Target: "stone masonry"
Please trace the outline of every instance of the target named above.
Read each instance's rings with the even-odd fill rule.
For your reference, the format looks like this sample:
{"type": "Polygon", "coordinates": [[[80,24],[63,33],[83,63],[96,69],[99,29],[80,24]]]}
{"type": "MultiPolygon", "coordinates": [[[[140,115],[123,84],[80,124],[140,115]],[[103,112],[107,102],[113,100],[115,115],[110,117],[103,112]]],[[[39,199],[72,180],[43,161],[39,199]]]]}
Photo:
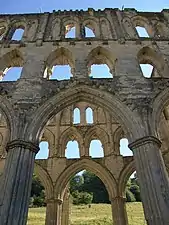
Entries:
{"type": "Polygon", "coordinates": [[[130,175],[136,170],[139,179],[145,216],[148,225],[169,225],[169,182],[168,178],[169,166],[169,105],[169,10],[165,9],[161,12],[139,12],[134,9],[106,9],[96,11],[90,8],[86,11],[57,11],[35,14],[0,15],[0,75],[2,80],[0,84],[0,153],[1,157],[0,162],[1,177],[0,182],[0,225],[26,225],[31,184],[33,171],[37,174],[45,188],[47,206],[46,225],[69,225],[69,200],[68,183],[72,175],[84,169],[94,172],[104,183],[108,191],[112,207],[112,220],[115,225],[128,225],[125,203],[125,186],[130,175]],[[50,79],[53,66],[69,64],[73,77],[67,80],[50,79]],[[106,64],[110,70],[113,78],[93,78],[89,76],[92,64],[106,64]],[[65,158],[66,144],[72,140],[76,140],[79,145],[80,159],[69,159],[65,158]],[[96,139],[100,140],[103,146],[104,152],[104,158],[90,158],[89,149],[91,141],[96,139]],[[12,67],[23,67],[20,78],[16,81],[3,81],[6,71],[12,67]],[[47,141],[49,145],[49,158],[35,161],[35,156],[39,149],[40,141],[47,141]],[[129,146],[133,153],[133,157],[125,157],[121,155],[119,147],[121,138],[128,138],[129,146]],[[150,78],[144,78],[139,64],[149,64],[153,66],[153,71],[150,78]],[[17,28],[23,29],[24,33],[21,40],[11,40],[14,33],[17,28]],[[75,107],[80,110],[81,122],[76,124],[73,123],[73,114],[75,107]],[[92,109],[94,122],[90,124],[86,122],[86,108],[92,109]],[[136,26],[144,27],[150,37],[139,37],[136,26]],[[74,26],[77,33],[74,38],[66,38],[66,32],[74,26]],[[92,30],[96,37],[86,37],[85,27],[92,30]]]}

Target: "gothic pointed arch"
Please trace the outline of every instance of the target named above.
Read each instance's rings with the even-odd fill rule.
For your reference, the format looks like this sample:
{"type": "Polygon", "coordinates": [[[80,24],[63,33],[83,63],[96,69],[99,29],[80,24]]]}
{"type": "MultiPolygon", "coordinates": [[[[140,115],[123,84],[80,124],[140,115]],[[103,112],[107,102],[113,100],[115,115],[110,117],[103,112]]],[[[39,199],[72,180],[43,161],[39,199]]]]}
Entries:
{"type": "Polygon", "coordinates": [[[113,53],[109,51],[111,50],[107,50],[107,49],[100,46],[99,46],[95,48],[89,53],[89,55],[87,57],[87,65],[89,69],[90,72],[90,67],[94,64],[105,64],[109,67],[110,71],[111,72],[113,73],[115,69],[115,65],[116,57],[112,54],[113,53]]]}
{"type": "Polygon", "coordinates": [[[49,77],[50,77],[53,66],[62,65],[69,65],[71,68],[72,75],[74,72],[75,64],[75,60],[73,55],[71,51],[69,49],[62,47],[60,48],[59,48],[51,52],[47,58],[46,57],[45,63],[46,75],[44,76],[49,77]]]}
{"type": "Polygon", "coordinates": [[[38,177],[43,185],[44,186],[47,198],[50,199],[53,197],[54,189],[52,181],[50,175],[48,173],[38,161],[37,159],[35,162],[34,173],[35,171],[35,173],[38,177]]]}
{"type": "Polygon", "coordinates": [[[88,131],[85,135],[85,148],[88,149],[89,149],[91,141],[95,139],[100,140],[103,146],[104,154],[105,155],[109,152],[109,147],[110,149],[109,142],[110,142],[109,137],[106,131],[103,129],[97,126],[95,126],[88,130],[88,131]],[[107,150],[108,152],[104,152],[107,150]]]}
{"type": "Polygon", "coordinates": [[[161,78],[162,77],[167,77],[168,75],[169,68],[167,64],[162,55],[155,50],[148,46],[147,46],[140,49],[137,55],[138,60],[140,64],[149,64],[153,66],[157,71],[161,78]]]}
{"type": "Polygon", "coordinates": [[[80,154],[81,152],[83,143],[83,139],[81,135],[75,127],[71,127],[67,129],[61,134],[61,135],[59,139],[59,145],[58,156],[61,157],[65,157],[65,152],[66,146],[68,142],[68,141],[72,141],[76,140],[79,144],[80,154]]]}
{"type": "Polygon", "coordinates": [[[62,172],[58,178],[55,188],[56,192],[55,193],[55,197],[59,199],[63,199],[64,193],[64,192],[71,177],[82,170],[86,169],[91,171],[92,172],[101,179],[108,191],[110,199],[116,196],[117,190],[117,184],[115,179],[111,173],[103,166],[98,163],[93,161],[89,159],[83,159],[74,163],[69,166],[62,172]]]}
{"type": "Polygon", "coordinates": [[[126,136],[130,141],[137,138],[141,137],[145,135],[145,129],[142,125],[141,119],[139,115],[135,115],[136,112],[132,112],[125,104],[121,102],[121,100],[114,95],[112,95],[107,92],[102,90],[98,90],[98,88],[82,85],[78,85],[71,89],[71,93],[69,89],[65,89],[51,97],[39,107],[31,118],[31,122],[28,127],[24,135],[26,139],[33,141],[39,141],[39,137],[44,127],[50,119],[63,109],[80,101],[90,103],[88,104],[93,104],[93,101],[97,103],[98,106],[100,106],[106,110],[112,115],[114,119],[118,121],[121,125],[126,134],[126,136]]]}
{"type": "Polygon", "coordinates": [[[133,158],[134,157],[130,157],[130,161],[123,169],[120,174],[119,179],[118,186],[118,190],[119,196],[121,196],[125,197],[125,190],[127,182],[129,178],[135,170],[136,170],[135,165],[133,158]]]}

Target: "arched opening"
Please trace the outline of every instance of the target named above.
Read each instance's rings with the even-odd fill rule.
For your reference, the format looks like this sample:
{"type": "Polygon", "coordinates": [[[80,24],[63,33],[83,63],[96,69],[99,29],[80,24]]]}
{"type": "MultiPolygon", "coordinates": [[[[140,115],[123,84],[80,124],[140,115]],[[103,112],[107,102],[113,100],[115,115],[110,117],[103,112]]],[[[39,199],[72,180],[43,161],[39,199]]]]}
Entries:
{"type": "Polygon", "coordinates": [[[39,151],[36,155],[36,159],[47,159],[49,155],[49,145],[47,141],[41,141],[39,145],[40,150],[39,151]]]}
{"type": "Polygon", "coordinates": [[[44,78],[50,79],[65,80],[70,79],[73,75],[75,66],[74,65],[74,59],[72,54],[69,50],[62,47],[52,52],[48,57],[46,61],[46,67],[44,73],[44,78]]]}
{"type": "Polygon", "coordinates": [[[44,73],[44,77],[47,77],[47,74],[50,75],[49,78],[51,80],[60,80],[58,81],[64,80],[68,80],[72,77],[73,77],[72,73],[71,72],[71,67],[68,65],[56,65],[58,66],[53,66],[51,70],[48,68],[47,67],[44,73]]]}
{"type": "Polygon", "coordinates": [[[138,59],[140,66],[141,71],[144,77],[148,78],[152,77],[165,77],[165,76],[167,69],[166,64],[164,60],[160,54],[159,56],[159,53],[152,49],[148,47],[144,47],[139,51],[138,55],[138,59]]]}
{"type": "Polygon", "coordinates": [[[147,224],[145,219],[142,202],[141,201],[141,194],[139,184],[139,180],[137,176],[136,171],[129,177],[129,178],[127,181],[125,190],[126,196],[126,205],[128,220],[129,224],[147,224]],[[133,215],[133,211],[135,212],[133,215]]]}
{"type": "Polygon", "coordinates": [[[38,176],[37,177],[36,173],[33,174],[32,183],[31,192],[29,204],[29,209],[28,216],[27,225],[34,225],[36,224],[45,225],[46,209],[46,208],[45,189],[43,185],[38,176]]]}
{"type": "Polygon", "coordinates": [[[24,61],[22,53],[17,49],[15,49],[7,53],[0,58],[0,80],[3,81],[16,81],[19,77],[20,79],[23,63],[24,61]]]}
{"type": "Polygon", "coordinates": [[[0,40],[2,40],[4,36],[6,29],[6,27],[5,26],[1,26],[0,24],[0,40]]]}
{"type": "Polygon", "coordinates": [[[79,108],[75,108],[73,111],[73,124],[80,124],[80,117],[81,117],[80,113],[80,109],[79,108]]]}
{"type": "Polygon", "coordinates": [[[127,139],[126,138],[122,138],[120,141],[120,155],[125,156],[133,156],[133,152],[128,148],[128,144],[129,144],[127,139]]]}
{"type": "Polygon", "coordinates": [[[134,27],[136,28],[137,33],[139,37],[145,37],[149,38],[149,35],[146,29],[144,28],[146,27],[139,26],[134,27]]]}
{"type": "Polygon", "coordinates": [[[89,28],[85,26],[85,37],[87,38],[91,37],[95,37],[94,29],[89,28]]]}
{"type": "Polygon", "coordinates": [[[80,158],[80,154],[79,145],[77,141],[73,140],[74,141],[69,141],[66,146],[65,155],[65,156],[67,159],[71,159],[80,158]]]}
{"type": "Polygon", "coordinates": [[[69,24],[65,26],[65,38],[76,38],[76,29],[74,25],[73,24],[69,24]]]}
{"type": "Polygon", "coordinates": [[[113,78],[113,77],[115,70],[115,62],[116,60],[112,54],[107,49],[100,47],[96,47],[98,48],[93,49],[89,54],[87,58],[87,63],[89,74],[90,77],[93,78],[113,78]]]}
{"type": "Polygon", "coordinates": [[[92,140],[90,144],[89,151],[89,156],[91,156],[93,158],[103,158],[104,156],[104,150],[102,146],[102,144],[100,140],[92,140]]]}
{"type": "Polygon", "coordinates": [[[1,77],[1,81],[14,81],[18,80],[21,76],[22,71],[23,67],[9,67],[11,68],[7,68],[2,72],[1,77]]]}
{"type": "Polygon", "coordinates": [[[90,78],[113,78],[112,72],[111,74],[109,68],[106,64],[95,65],[95,64],[91,66],[91,73],[89,75],[90,78]]]}
{"type": "Polygon", "coordinates": [[[68,204],[69,210],[69,217],[67,214],[67,218],[69,219],[70,224],[79,224],[82,222],[86,224],[107,224],[112,223],[112,216],[111,205],[109,199],[109,195],[104,183],[102,181],[97,175],[89,170],[83,170],[83,171],[76,174],[77,175],[72,176],[69,182],[69,190],[71,198],[71,203],[69,200],[69,207],[68,204]]]}
{"type": "Polygon", "coordinates": [[[15,30],[12,36],[12,40],[20,41],[22,38],[24,33],[24,29],[22,28],[19,28],[15,29],[15,30]]]}
{"type": "Polygon", "coordinates": [[[147,78],[151,78],[154,74],[155,76],[154,72],[155,74],[155,70],[153,66],[149,64],[140,64],[140,67],[144,77],[147,78]]]}
{"type": "Polygon", "coordinates": [[[86,112],[86,123],[91,124],[93,124],[93,110],[89,107],[85,110],[86,112]]]}

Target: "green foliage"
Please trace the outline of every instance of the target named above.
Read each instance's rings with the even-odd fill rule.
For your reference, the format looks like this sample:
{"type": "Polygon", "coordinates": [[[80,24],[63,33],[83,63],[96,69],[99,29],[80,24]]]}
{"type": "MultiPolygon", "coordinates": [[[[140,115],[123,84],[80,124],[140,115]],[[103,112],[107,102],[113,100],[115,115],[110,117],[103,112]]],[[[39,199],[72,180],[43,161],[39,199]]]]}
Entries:
{"type": "Polygon", "coordinates": [[[135,185],[131,185],[130,190],[133,194],[135,197],[136,201],[140,202],[141,200],[141,196],[140,189],[138,185],[134,184],[135,185]]]}
{"type": "Polygon", "coordinates": [[[126,191],[126,196],[127,202],[135,202],[136,200],[134,195],[128,188],[126,191]]]}
{"type": "Polygon", "coordinates": [[[84,204],[90,204],[92,203],[93,195],[90,193],[84,192],[74,191],[72,194],[73,200],[73,204],[77,205],[84,204]]]}
{"type": "Polygon", "coordinates": [[[29,202],[30,207],[40,207],[45,206],[45,193],[44,188],[41,183],[39,179],[36,175],[33,175],[32,182],[32,187],[31,191],[30,204],[29,202]]]}

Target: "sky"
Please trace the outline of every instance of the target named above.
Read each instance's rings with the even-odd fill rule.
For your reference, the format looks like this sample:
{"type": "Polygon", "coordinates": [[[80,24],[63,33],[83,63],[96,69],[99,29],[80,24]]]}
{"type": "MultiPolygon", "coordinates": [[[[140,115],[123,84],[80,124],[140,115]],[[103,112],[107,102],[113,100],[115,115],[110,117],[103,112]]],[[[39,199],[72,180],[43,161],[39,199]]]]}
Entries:
{"type": "Polygon", "coordinates": [[[42,12],[51,12],[54,10],[59,10],[82,9],[93,8],[97,9],[112,8],[119,8],[121,9],[123,5],[126,8],[136,8],[137,10],[144,11],[160,11],[164,8],[169,8],[169,1],[167,0],[148,0],[150,1],[144,0],[139,0],[141,1],[133,0],[101,0],[85,0],[81,1],[77,0],[64,0],[60,1],[54,0],[31,0],[27,1],[19,0],[1,0],[0,14],[1,13],[19,13],[42,12]]]}
{"type": "MultiPolygon", "coordinates": [[[[54,10],[58,10],[83,9],[85,10],[89,8],[99,9],[110,8],[118,8],[122,9],[122,7],[127,8],[134,8],[140,11],[160,11],[165,8],[169,8],[169,0],[143,0],[139,1],[135,0],[120,0],[116,1],[112,0],[85,0],[81,1],[77,0],[64,0],[60,1],[54,0],[31,0],[27,1],[19,0],[1,0],[0,14],[19,13],[28,13],[47,12],[51,12],[54,10]]],[[[68,78],[70,77],[70,68],[66,67],[62,68],[54,68],[55,72],[54,73],[53,79],[57,78],[62,80],[63,75],[68,78]]],[[[106,67],[100,69],[96,66],[92,68],[92,72],[91,76],[96,77],[100,76],[102,77],[107,76],[111,77],[111,75],[106,67]]],[[[67,146],[68,148],[66,155],[68,158],[72,158],[73,156],[72,152],[74,152],[75,156],[78,157],[78,144],[75,142],[71,143],[67,146]]],[[[21,68],[15,68],[8,72],[3,80],[12,80],[10,75],[16,79],[20,77],[21,68]]],[[[40,144],[41,150],[38,154],[36,158],[46,158],[48,153],[48,144],[44,142],[40,144]]],[[[102,149],[101,143],[97,141],[97,143],[92,144],[90,151],[93,151],[93,154],[98,156],[103,154],[102,149]]],[[[124,155],[132,155],[132,152],[127,148],[128,142],[125,138],[121,143],[121,153],[124,155]]],[[[145,64],[143,69],[148,75],[150,69],[145,68],[146,66],[145,64]]]]}

